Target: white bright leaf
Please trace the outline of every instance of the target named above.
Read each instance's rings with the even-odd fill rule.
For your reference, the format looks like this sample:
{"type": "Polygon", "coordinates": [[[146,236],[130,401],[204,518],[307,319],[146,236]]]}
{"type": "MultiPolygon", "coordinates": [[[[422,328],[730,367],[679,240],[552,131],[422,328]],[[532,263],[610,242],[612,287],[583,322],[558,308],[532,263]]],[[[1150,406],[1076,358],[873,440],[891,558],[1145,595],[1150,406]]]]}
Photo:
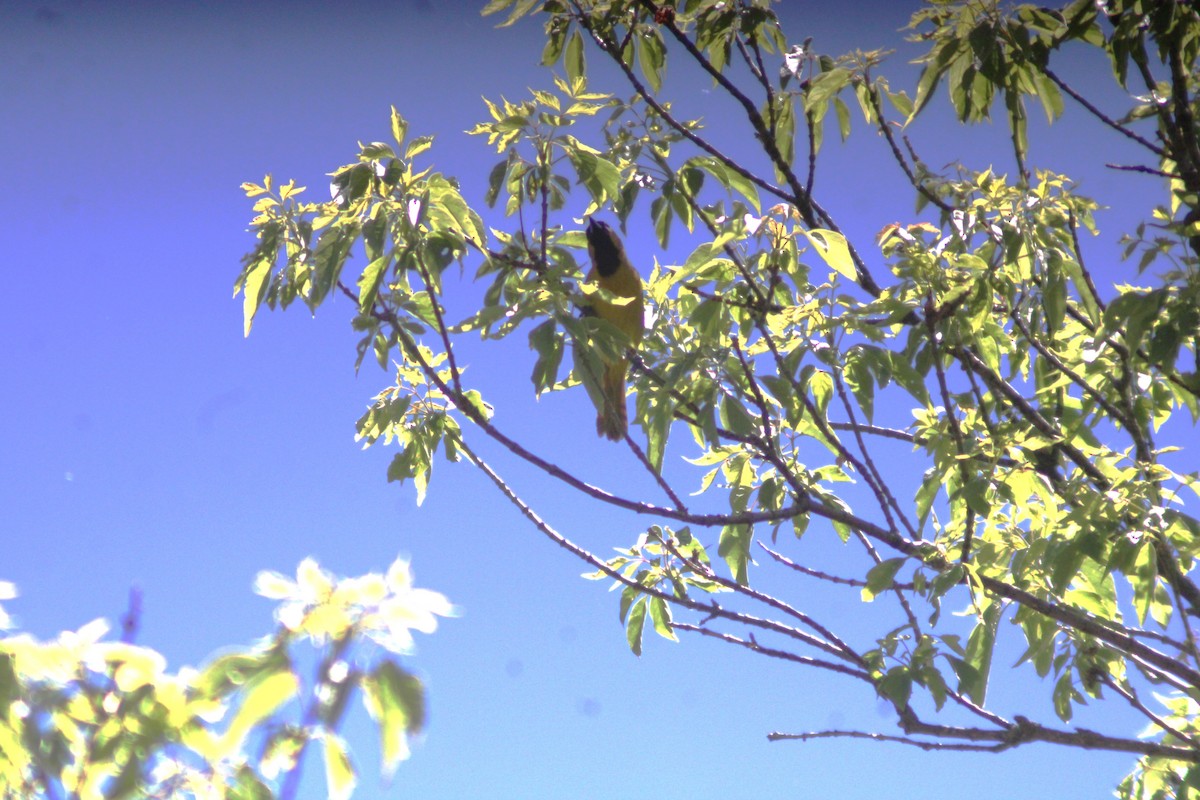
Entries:
{"type": "Polygon", "coordinates": [[[329,574],[322,570],[313,558],[309,557],[302,561],[297,570],[297,583],[301,589],[304,597],[311,602],[323,600],[328,597],[333,587],[333,580],[329,574]]]}
{"type": "Polygon", "coordinates": [[[857,272],[852,259],[846,239],[842,234],[833,231],[822,229],[815,229],[808,231],[800,230],[825,262],[838,273],[851,280],[857,280],[857,272]]]}
{"type": "Polygon", "coordinates": [[[159,653],[151,649],[122,642],[108,644],[104,649],[108,662],[116,666],[112,677],[120,691],[128,693],[147,685],[155,684],[160,675],[165,671],[167,664],[166,659],[159,653]]]}
{"type": "Polygon", "coordinates": [[[412,585],[412,577],[410,563],[406,560],[402,558],[397,558],[390,566],[387,572],[386,581],[390,589],[394,591],[406,589],[412,585]]]}
{"type": "Polygon", "coordinates": [[[261,596],[271,599],[287,599],[296,594],[297,588],[296,583],[278,572],[263,570],[256,575],[254,583],[254,591],[261,596]]]}

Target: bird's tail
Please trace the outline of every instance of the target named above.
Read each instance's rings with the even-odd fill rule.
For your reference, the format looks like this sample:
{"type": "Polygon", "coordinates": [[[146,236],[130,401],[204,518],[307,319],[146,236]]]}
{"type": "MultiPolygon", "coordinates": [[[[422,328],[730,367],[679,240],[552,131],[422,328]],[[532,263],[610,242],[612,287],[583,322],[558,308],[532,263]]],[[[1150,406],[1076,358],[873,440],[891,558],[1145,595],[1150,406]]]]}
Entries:
{"type": "Polygon", "coordinates": [[[617,442],[623,439],[627,431],[628,424],[625,394],[627,363],[623,360],[607,367],[602,380],[602,393],[604,402],[599,410],[596,426],[598,435],[617,442]]]}

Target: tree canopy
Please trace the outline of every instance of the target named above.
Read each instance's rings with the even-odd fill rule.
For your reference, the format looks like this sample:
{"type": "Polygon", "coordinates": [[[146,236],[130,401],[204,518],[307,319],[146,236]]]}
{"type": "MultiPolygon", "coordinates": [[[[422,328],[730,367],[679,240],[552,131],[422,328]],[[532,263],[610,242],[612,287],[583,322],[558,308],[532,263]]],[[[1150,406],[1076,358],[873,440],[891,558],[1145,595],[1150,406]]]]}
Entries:
{"type": "Polygon", "coordinates": [[[671,640],[684,631],[865,683],[895,709],[897,733],[836,730],[772,732],[772,739],[867,736],[934,749],[1006,750],[1036,741],[1128,752],[1138,763],[1120,789],[1122,797],[1168,797],[1200,789],[1196,722],[1200,660],[1191,621],[1200,613],[1200,589],[1191,576],[1200,527],[1184,503],[1198,488],[1184,445],[1200,410],[1200,128],[1196,127],[1200,18],[1190,3],[1076,0],[1058,9],[979,2],[932,2],[914,14],[908,31],[926,49],[914,89],[893,89],[881,50],[829,56],[783,32],[769,2],[494,0],[484,9],[510,25],[534,16],[545,25],[543,64],[562,72],[522,101],[492,99],[475,133],[498,152],[483,210],[470,207],[453,177],[420,166],[433,141],[409,133],[403,114],[393,108],[391,141],[365,144],[354,161],[332,172],[331,201],[305,201],[294,183],[247,183],[258,241],[239,278],[248,330],[259,308],[353,300],[359,364],[371,356],[395,377],[357,424],[361,439],[396,446],[388,478],[413,482],[421,498],[439,455],[479,468],[538,530],[590,565],[592,578],[617,582],[630,648],[639,653],[646,627],[671,640]],[[633,361],[627,462],[654,477],[657,497],[589,483],[507,433],[503,414],[466,375],[463,341],[498,347],[512,336],[528,342],[533,393],[569,392],[623,352],[633,361]],[[1099,200],[1079,194],[1070,178],[1031,163],[1027,113],[1036,103],[1052,122],[1067,111],[1088,117],[1096,133],[1135,141],[1145,161],[1124,168],[1158,177],[1163,195],[1114,255],[1087,245],[1099,200]],[[637,351],[611,324],[577,313],[591,295],[582,219],[610,213],[623,225],[647,217],[663,249],[685,230],[691,251],[642,275],[650,320],[637,351]],[[916,204],[910,221],[880,221],[876,241],[852,241],[822,199],[818,168],[832,132],[846,140],[857,127],[879,134],[858,147],[887,147],[916,204]],[[629,512],[630,543],[612,557],[590,552],[547,523],[477,451],[488,438],[568,491],[629,512]],[[1002,116],[1010,146],[986,165],[935,166],[905,128],[935,102],[940,85],[963,126],[1002,116]],[[735,153],[707,139],[703,120],[677,116],[663,88],[667,66],[698,68],[744,122],[745,142],[735,153]],[[1059,74],[1060,54],[1082,48],[1103,51],[1128,105],[1106,112],[1059,74]],[[872,641],[856,641],[805,607],[816,591],[870,604],[879,629],[872,641]],[[1151,732],[1072,727],[1076,706],[1097,701],[1136,709],[1151,732]],[[988,684],[998,675],[1044,694],[1043,714],[1025,717],[989,703],[988,684]],[[1126,257],[1139,284],[1100,285],[1090,261],[1126,257]],[[827,562],[793,557],[798,538],[832,536],[846,545],[827,562]],[[999,641],[1017,636],[1023,652],[1013,673],[992,670],[999,641]],[[456,262],[487,284],[478,299],[446,281],[456,262]],[[596,87],[592,58],[625,80],[626,97],[596,87]],[[791,577],[784,591],[756,588],[768,569],[791,577]],[[695,472],[665,467],[670,442],[695,472]]]}

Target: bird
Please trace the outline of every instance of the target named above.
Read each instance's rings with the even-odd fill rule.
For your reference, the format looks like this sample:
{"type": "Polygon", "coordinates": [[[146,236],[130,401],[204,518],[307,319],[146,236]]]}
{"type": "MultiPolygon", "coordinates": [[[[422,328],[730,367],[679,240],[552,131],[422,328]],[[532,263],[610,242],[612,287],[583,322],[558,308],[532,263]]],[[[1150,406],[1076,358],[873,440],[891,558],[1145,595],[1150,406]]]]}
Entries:
{"type": "MultiPolygon", "coordinates": [[[[627,337],[631,346],[635,348],[642,342],[644,327],[644,309],[641,278],[628,260],[621,240],[608,224],[589,217],[586,236],[592,267],[585,280],[620,298],[628,298],[629,302],[619,304],[593,295],[582,310],[584,314],[598,317],[612,324],[627,337]]],[[[622,355],[618,357],[602,357],[603,372],[596,387],[595,376],[580,375],[598,409],[596,425],[597,435],[618,442],[627,434],[628,422],[625,396],[628,358],[622,355]]]]}

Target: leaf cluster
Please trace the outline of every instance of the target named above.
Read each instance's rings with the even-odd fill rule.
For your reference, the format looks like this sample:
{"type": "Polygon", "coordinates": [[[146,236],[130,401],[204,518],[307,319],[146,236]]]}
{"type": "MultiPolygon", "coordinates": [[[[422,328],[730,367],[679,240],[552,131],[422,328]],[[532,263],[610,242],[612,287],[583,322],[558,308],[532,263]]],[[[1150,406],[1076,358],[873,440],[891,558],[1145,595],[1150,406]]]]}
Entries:
{"type": "Polygon", "coordinates": [[[321,748],[329,797],[349,798],[358,780],[346,742],[336,733],[351,699],[357,693],[379,730],[385,775],[409,755],[407,741],[424,726],[424,690],[420,679],[403,667],[398,656],[411,648],[411,629],[431,632],[451,608],[440,594],[412,587],[407,563],[398,560],[386,574],[336,579],[307,559],[292,580],[272,572],[259,575],[258,593],[282,601],[276,613],[279,624],[273,634],[252,647],[230,649],[200,667],[170,672],[161,653],[131,642],[138,606],[132,606],[121,641],[105,640],[108,625],[101,619],[45,642],[20,633],[0,640],[0,798],[77,797],[89,798],[170,797],[295,798],[301,764],[310,744],[321,748]]]}

